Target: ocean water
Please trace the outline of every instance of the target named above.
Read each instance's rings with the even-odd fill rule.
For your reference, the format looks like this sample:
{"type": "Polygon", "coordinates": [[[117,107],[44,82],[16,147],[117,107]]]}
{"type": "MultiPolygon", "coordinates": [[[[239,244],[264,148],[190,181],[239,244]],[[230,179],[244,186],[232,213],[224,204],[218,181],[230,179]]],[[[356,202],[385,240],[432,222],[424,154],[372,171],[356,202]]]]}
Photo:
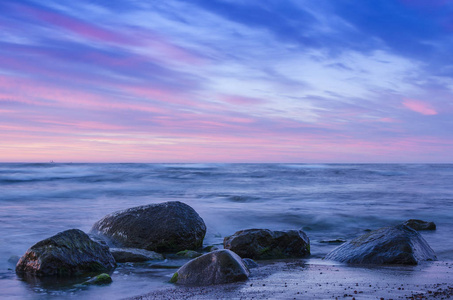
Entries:
{"type": "Polygon", "coordinates": [[[349,240],[362,234],[367,230],[400,223],[412,218],[436,222],[437,231],[421,233],[435,251],[439,260],[453,261],[453,165],[449,164],[62,164],[50,163],[45,164],[0,164],[0,298],[20,299],[118,299],[141,294],[166,286],[176,267],[185,262],[171,260],[160,263],[121,264],[112,275],[114,281],[110,286],[81,288],[73,286],[79,281],[57,280],[24,280],[16,276],[13,264],[7,261],[12,255],[22,256],[29,247],[41,240],[64,230],[75,228],[88,232],[94,223],[108,213],[135,206],[177,200],[189,204],[201,215],[208,229],[204,245],[222,244],[223,238],[238,230],[252,228],[266,228],[275,230],[302,229],[310,236],[312,255],[310,259],[318,260],[336,246],[320,242],[339,238],[349,240]]]}

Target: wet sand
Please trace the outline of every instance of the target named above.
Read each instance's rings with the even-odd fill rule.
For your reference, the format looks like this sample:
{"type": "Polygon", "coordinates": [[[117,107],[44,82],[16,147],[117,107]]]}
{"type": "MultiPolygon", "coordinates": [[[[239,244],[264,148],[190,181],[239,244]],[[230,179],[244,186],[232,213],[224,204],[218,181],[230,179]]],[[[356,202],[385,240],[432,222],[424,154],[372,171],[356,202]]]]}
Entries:
{"type": "Polygon", "coordinates": [[[383,266],[363,267],[351,266],[318,260],[282,260],[274,261],[259,262],[259,267],[252,269],[250,279],[244,282],[204,287],[188,287],[171,285],[167,288],[153,291],[145,295],[129,298],[134,300],[163,299],[447,299],[453,296],[453,262],[426,262],[417,266],[383,266]]]}

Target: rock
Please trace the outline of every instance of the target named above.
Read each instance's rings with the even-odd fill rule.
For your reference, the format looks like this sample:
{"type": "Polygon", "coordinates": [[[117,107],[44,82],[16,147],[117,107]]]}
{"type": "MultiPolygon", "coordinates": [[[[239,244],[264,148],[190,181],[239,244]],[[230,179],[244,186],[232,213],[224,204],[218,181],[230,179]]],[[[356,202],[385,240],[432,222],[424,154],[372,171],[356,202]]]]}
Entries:
{"type": "Polygon", "coordinates": [[[416,265],[420,261],[436,259],[435,253],[423,238],[418,232],[404,225],[400,225],[392,227],[387,227],[376,230],[361,236],[349,242],[343,244],[332,251],[324,259],[328,259],[353,264],[399,264],[416,265]]]}
{"type": "Polygon", "coordinates": [[[155,252],[142,249],[134,248],[110,248],[110,251],[117,262],[121,263],[126,262],[140,262],[152,260],[162,260],[164,259],[163,255],[155,252]]]}
{"type": "Polygon", "coordinates": [[[265,229],[249,229],[236,232],[234,235],[224,238],[224,248],[229,249],[236,253],[240,256],[245,258],[260,259],[287,258],[296,257],[304,257],[310,255],[310,244],[308,236],[301,230],[273,231],[265,229]]]}
{"type": "Polygon", "coordinates": [[[243,258],[242,260],[244,264],[248,269],[257,268],[258,266],[258,265],[253,259],[247,258],[243,258]]]}
{"type": "Polygon", "coordinates": [[[321,240],[320,243],[335,244],[341,244],[346,242],[345,240],[341,239],[337,239],[333,240],[321,240]]]}
{"type": "Polygon", "coordinates": [[[9,257],[8,262],[9,263],[13,265],[16,265],[20,258],[20,257],[16,255],[13,255],[9,257]]]}
{"type": "Polygon", "coordinates": [[[170,282],[186,285],[204,286],[209,285],[229,283],[246,280],[250,274],[247,268],[243,263],[240,257],[232,251],[223,249],[205,254],[188,262],[175,272],[170,282]]]}
{"type": "Polygon", "coordinates": [[[425,230],[436,230],[436,224],[433,222],[428,222],[416,219],[411,219],[407,221],[402,224],[405,225],[413,229],[418,231],[425,230]]]}
{"type": "Polygon", "coordinates": [[[128,209],[110,214],[94,224],[92,229],[92,233],[103,235],[109,239],[116,245],[120,247],[140,248],[152,251],[160,252],[176,252],[188,249],[191,250],[201,248],[206,231],[206,227],[202,218],[197,214],[195,210],[186,204],[176,201],[141,206],[128,209]]]}
{"type": "Polygon", "coordinates": [[[191,250],[183,250],[185,251],[180,251],[176,253],[176,255],[184,257],[193,259],[194,258],[201,256],[202,254],[198,252],[191,250]]]}
{"type": "Polygon", "coordinates": [[[101,274],[96,276],[87,281],[83,282],[82,285],[101,285],[110,284],[112,281],[112,279],[109,274],[103,273],[101,274]]]}
{"type": "Polygon", "coordinates": [[[87,273],[108,271],[115,268],[116,264],[114,259],[110,252],[104,247],[90,239],[87,234],[77,229],[71,229],[57,234],[51,237],[41,241],[32,246],[20,259],[16,266],[16,272],[19,274],[29,274],[39,276],[70,276],[86,274],[87,273]]]}
{"type": "Polygon", "coordinates": [[[215,245],[212,245],[208,246],[204,248],[203,249],[204,252],[209,252],[217,250],[220,250],[219,246],[215,245]]]}

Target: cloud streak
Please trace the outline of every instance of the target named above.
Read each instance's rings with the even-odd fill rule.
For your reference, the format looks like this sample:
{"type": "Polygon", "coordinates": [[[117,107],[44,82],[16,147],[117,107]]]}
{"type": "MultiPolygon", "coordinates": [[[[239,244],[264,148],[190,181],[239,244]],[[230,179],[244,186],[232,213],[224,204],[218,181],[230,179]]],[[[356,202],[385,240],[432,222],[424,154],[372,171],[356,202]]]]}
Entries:
{"type": "Polygon", "coordinates": [[[0,3],[0,145],[0,161],[106,161],[161,162],[453,162],[452,122],[453,106],[451,18],[453,7],[448,1],[386,1],[382,2],[318,1],[195,1],[135,2],[116,0],[106,3],[83,0],[69,3],[53,0],[44,2],[35,0],[6,1],[0,3]]]}

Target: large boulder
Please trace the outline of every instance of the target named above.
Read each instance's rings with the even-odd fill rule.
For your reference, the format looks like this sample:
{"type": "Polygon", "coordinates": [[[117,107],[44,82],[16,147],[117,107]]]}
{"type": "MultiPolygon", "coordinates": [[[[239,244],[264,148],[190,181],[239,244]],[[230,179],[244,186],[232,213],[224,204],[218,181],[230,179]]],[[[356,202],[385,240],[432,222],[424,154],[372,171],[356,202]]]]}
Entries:
{"type": "Polygon", "coordinates": [[[16,272],[19,274],[29,274],[39,276],[67,276],[82,275],[88,273],[100,273],[112,270],[116,265],[115,260],[108,249],[90,239],[87,234],[77,229],[71,229],[57,234],[51,237],[41,241],[32,246],[20,259],[16,266],[16,272]]]}
{"type": "Polygon", "coordinates": [[[392,227],[386,227],[370,232],[351,241],[343,244],[332,251],[324,259],[328,259],[353,264],[394,264],[415,265],[424,260],[436,260],[435,253],[428,244],[418,232],[404,225],[399,225],[392,227]]]}
{"type": "Polygon", "coordinates": [[[94,224],[91,232],[95,234],[100,234],[110,239],[112,243],[119,247],[138,248],[159,252],[177,252],[183,250],[201,248],[206,231],[206,227],[203,220],[194,209],[187,205],[178,201],[161,203],[135,207],[110,214],[94,224]]]}
{"type": "Polygon", "coordinates": [[[188,262],[175,272],[171,280],[172,283],[176,283],[186,285],[202,286],[228,283],[246,280],[250,274],[247,268],[244,264],[239,256],[233,252],[229,250],[222,249],[205,254],[188,262]]]}
{"type": "Polygon", "coordinates": [[[266,229],[250,229],[238,231],[231,236],[224,238],[224,248],[229,249],[236,253],[243,258],[262,259],[284,258],[305,257],[310,255],[310,242],[308,236],[301,230],[273,231],[266,229]]]}
{"type": "Polygon", "coordinates": [[[429,222],[421,220],[415,219],[411,219],[403,223],[405,225],[417,231],[426,230],[436,230],[436,224],[433,222],[429,222]]]}

